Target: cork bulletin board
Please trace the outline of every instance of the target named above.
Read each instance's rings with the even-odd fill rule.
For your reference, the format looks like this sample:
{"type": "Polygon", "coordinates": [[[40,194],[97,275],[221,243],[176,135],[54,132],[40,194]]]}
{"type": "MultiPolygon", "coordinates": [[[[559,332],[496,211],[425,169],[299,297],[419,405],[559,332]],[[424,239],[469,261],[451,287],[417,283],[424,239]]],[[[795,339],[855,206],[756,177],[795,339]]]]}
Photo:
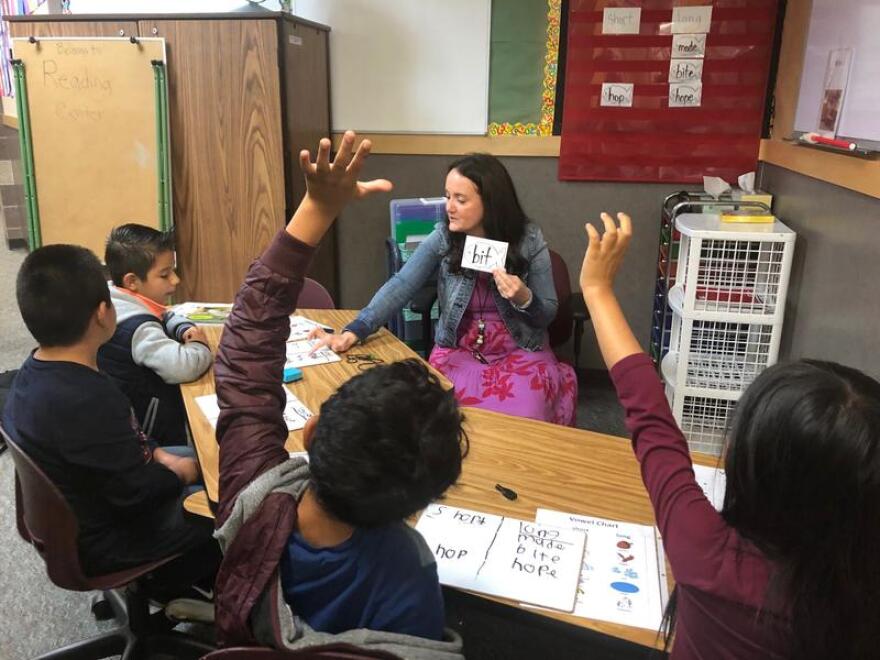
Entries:
{"type": "Polygon", "coordinates": [[[167,160],[160,162],[167,140],[161,119],[154,62],[165,62],[164,39],[94,38],[13,39],[13,58],[21,61],[26,89],[27,120],[30,131],[34,196],[38,211],[40,244],[69,243],[86,246],[102,258],[106,237],[112,227],[127,222],[136,222],[162,229],[165,222],[162,212],[163,181],[168,180],[167,160]]]}

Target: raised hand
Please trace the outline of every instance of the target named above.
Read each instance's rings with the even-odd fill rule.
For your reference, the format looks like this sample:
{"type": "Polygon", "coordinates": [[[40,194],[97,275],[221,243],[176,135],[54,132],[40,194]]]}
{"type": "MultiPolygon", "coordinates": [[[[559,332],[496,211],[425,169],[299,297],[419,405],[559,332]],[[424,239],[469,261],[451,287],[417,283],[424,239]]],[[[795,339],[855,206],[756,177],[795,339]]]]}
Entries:
{"type": "Polygon", "coordinates": [[[604,225],[604,233],[602,237],[592,224],[587,223],[585,227],[588,235],[589,243],[584,258],[580,275],[580,287],[586,299],[594,289],[611,288],[620,264],[626,252],[632,236],[632,225],[630,217],[625,213],[620,212],[616,214],[620,224],[619,229],[609,214],[604,212],[600,215],[604,225]]]}
{"type": "Polygon", "coordinates": [[[299,155],[300,167],[305,177],[308,194],[315,203],[326,206],[335,213],[339,212],[349,200],[363,198],[377,192],[389,192],[393,187],[390,181],[383,179],[359,182],[358,177],[371,149],[371,142],[363,139],[353,153],[356,136],[353,131],[347,131],[343,136],[339,150],[331,164],[329,157],[332,142],[327,138],[320,140],[315,162],[311,162],[309,150],[302,150],[299,155]]]}
{"type": "Polygon", "coordinates": [[[361,142],[353,154],[353,147],[356,137],[354,132],[348,131],[344,134],[338,153],[331,164],[329,157],[332,142],[324,137],[319,144],[315,162],[313,164],[308,150],[301,151],[299,156],[300,166],[306,180],[307,192],[287,226],[287,232],[296,239],[313,246],[318,244],[335,219],[350,200],[363,198],[378,192],[389,192],[393,186],[389,180],[379,179],[363,182],[358,177],[370,150],[371,144],[368,139],[361,142]]]}

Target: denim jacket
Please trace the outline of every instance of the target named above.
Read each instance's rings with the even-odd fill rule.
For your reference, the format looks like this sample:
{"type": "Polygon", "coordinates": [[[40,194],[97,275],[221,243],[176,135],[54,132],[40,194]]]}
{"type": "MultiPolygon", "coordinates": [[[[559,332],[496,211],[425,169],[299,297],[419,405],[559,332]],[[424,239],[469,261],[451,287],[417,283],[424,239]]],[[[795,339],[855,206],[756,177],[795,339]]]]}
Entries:
{"type": "MultiPolygon", "coordinates": [[[[437,223],[434,230],[419,246],[400,271],[385,283],[353,322],[345,328],[364,340],[407,304],[421,287],[437,275],[440,316],[435,333],[435,344],[445,347],[455,347],[457,343],[457,331],[476,284],[475,271],[463,269],[457,274],[450,272],[448,252],[451,243],[446,221],[437,223]]],[[[520,253],[527,261],[527,272],[521,277],[532,293],[532,301],[525,309],[519,310],[499,294],[492,278],[490,282],[492,298],[507,329],[519,347],[531,351],[539,351],[545,343],[546,329],[555,317],[558,306],[548,248],[539,227],[529,223],[520,245],[520,253]]]]}

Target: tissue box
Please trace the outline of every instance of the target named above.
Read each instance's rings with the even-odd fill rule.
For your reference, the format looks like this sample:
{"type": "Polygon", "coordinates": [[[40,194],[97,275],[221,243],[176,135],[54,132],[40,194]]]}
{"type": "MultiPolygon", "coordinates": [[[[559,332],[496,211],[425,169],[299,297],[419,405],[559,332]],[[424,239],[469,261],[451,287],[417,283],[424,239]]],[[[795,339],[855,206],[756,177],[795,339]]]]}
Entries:
{"type": "Polygon", "coordinates": [[[737,201],[749,201],[760,202],[766,204],[768,208],[772,209],[773,195],[759,190],[749,193],[739,189],[735,189],[731,191],[732,200],[737,201]]]}

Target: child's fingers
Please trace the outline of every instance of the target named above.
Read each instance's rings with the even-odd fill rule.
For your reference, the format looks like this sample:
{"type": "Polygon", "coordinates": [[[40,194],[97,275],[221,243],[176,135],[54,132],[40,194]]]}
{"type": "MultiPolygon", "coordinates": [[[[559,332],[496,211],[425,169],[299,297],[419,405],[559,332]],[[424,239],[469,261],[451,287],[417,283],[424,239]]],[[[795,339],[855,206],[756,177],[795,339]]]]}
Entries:
{"type": "Polygon", "coordinates": [[[393,189],[393,185],[391,181],[384,179],[378,179],[364,182],[357,182],[357,195],[360,197],[366,196],[378,192],[389,192],[393,189]]]}
{"type": "Polygon", "coordinates": [[[310,174],[312,170],[311,160],[310,157],[310,152],[306,149],[302,149],[299,154],[299,162],[301,171],[305,174],[310,174]]]}
{"type": "Polygon", "coordinates": [[[588,248],[596,248],[599,246],[600,238],[599,232],[596,229],[591,223],[586,223],[585,228],[588,238],[589,243],[588,248]]]}
{"type": "Polygon", "coordinates": [[[323,138],[320,140],[316,160],[316,169],[320,172],[328,172],[330,168],[329,159],[329,155],[331,147],[331,141],[327,138],[323,138]]]}
{"type": "Polygon", "coordinates": [[[352,159],[352,148],[355,138],[355,133],[349,130],[344,133],[341,142],[340,147],[332,164],[332,169],[339,169],[343,170],[347,169],[352,159]]]}
{"type": "Polygon", "coordinates": [[[632,236],[632,224],[630,216],[623,212],[618,212],[617,217],[620,223],[618,241],[620,249],[625,250],[632,236]]]}
{"type": "Polygon", "coordinates": [[[323,338],[327,334],[321,327],[316,327],[311,330],[307,335],[307,339],[323,338]]]}
{"type": "Polygon", "coordinates": [[[371,150],[371,141],[367,139],[363,139],[359,145],[348,167],[348,172],[356,178],[359,174],[371,150]]]}

